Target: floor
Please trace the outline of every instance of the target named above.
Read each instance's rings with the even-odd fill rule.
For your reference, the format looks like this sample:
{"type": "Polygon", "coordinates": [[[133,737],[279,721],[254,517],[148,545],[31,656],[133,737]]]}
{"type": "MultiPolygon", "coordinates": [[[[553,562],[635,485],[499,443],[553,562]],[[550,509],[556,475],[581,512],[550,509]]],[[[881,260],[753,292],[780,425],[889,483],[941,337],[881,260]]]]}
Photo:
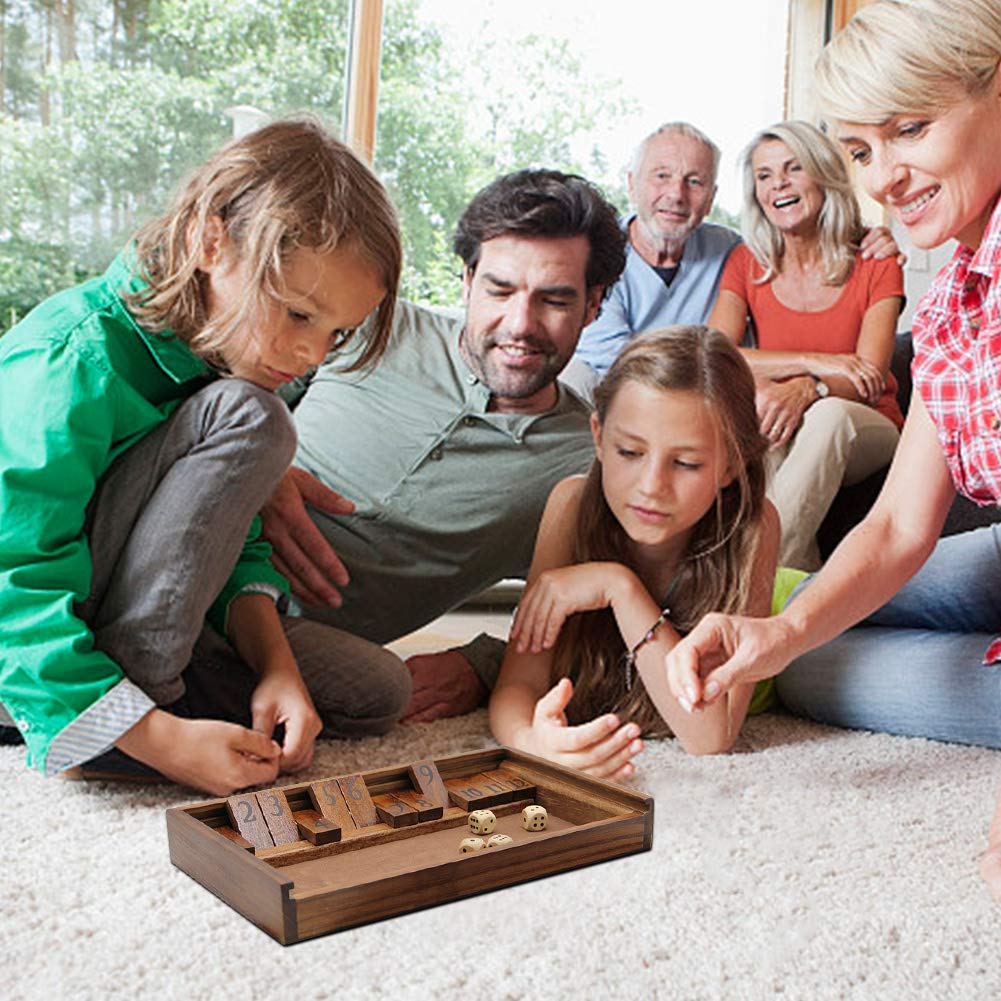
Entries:
{"type": "Polygon", "coordinates": [[[445,649],[462,645],[483,632],[506,639],[512,614],[511,609],[503,610],[498,606],[488,606],[481,608],[465,608],[442,616],[421,629],[390,644],[390,648],[403,658],[413,654],[445,649]]]}

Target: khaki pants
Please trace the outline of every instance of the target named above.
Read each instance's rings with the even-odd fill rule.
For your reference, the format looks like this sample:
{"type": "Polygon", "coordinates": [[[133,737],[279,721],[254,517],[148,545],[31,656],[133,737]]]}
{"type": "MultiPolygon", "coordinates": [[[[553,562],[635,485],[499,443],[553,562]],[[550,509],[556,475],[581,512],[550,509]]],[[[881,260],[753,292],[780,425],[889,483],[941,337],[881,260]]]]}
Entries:
{"type": "Polygon", "coordinates": [[[801,426],[790,441],[768,453],[767,464],[769,475],[768,496],[776,506],[781,520],[782,532],[779,564],[810,571],[818,569],[820,562],[815,535],[841,486],[858,483],[890,462],[900,435],[893,422],[868,405],[831,397],[814,403],[806,412],[801,426]]]}

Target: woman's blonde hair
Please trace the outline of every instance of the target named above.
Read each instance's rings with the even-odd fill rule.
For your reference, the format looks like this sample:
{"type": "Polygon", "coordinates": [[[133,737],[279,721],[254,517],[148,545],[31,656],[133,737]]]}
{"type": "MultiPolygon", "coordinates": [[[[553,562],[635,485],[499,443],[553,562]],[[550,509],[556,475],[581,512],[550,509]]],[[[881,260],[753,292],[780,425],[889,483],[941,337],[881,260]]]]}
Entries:
{"type": "MultiPolygon", "coordinates": [[[[619,390],[633,381],[663,392],[695,392],[714,416],[734,479],[718,492],[716,502],[693,527],[687,551],[678,565],[669,595],[653,595],[658,602],[670,601],[670,622],[681,632],[687,632],[709,611],[738,613],[747,610],[752,587],[751,570],[758,545],[765,492],[764,456],[768,445],[759,430],[753,377],[743,357],[724,334],[706,327],[677,325],[639,335],[623,350],[595,391],[596,415],[602,427],[619,390]]],[[[574,695],[567,714],[579,723],[610,710],[621,714],[651,734],[669,732],[642,684],[626,685],[623,665],[624,647],[611,610],[572,615],[560,633],[554,649],[553,678],[576,676],[574,695]]],[[[574,562],[611,561],[629,564],[629,539],[608,505],[602,488],[600,460],[594,459],[582,493],[574,541],[574,562]]]]}
{"type": "Polygon", "coordinates": [[[825,48],[816,66],[817,94],[827,119],[878,125],[901,113],[942,113],[956,102],[957,90],[970,96],[981,96],[995,76],[1001,56],[1001,5],[995,0],[878,0],[859,11],[825,48]]]}
{"type": "Polygon", "coordinates": [[[204,164],[190,174],[165,213],[142,228],[136,236],[137,268],[149,287],[130,296],[129,304],[138,322],[151,331],[169,331],[190,345],[193,351],[215,364],[221,364],[221,349],[247,328],[269,299],[281,299],[282,270],[290,255],[302,247],[324,254],[340,246],[350,246],[372,265],[387,291],[371,323],[365,326],[367,341],[349,368],[367,367],[381,356],[388,342],[403,256],[396,214],[380,181],[348,148],[312,119],[276,121],[223,146],[204,164]],[[247,270],[248,287],[240,302],[209,319],[206,308],[204,278],[198,266],[210,221],[218,217],[247,270]]]}
{"type": "Polygon", "coordinates": [[[743,238],[764,272],[758,283],[768,282],[780,272],[785,246],[783,235],[767,218],[757,198],[752,154],[763,143],[776,140],[785,143],[807,174],[822,191],[823,201],[818,221],[818,236],[824,267],[825,282],[837,286],[843,285],[851,274],[857,249],[864,232],[858,201],[853,191],[844,159],[834,142],[813,125],[802,121],[786,121],[762,130],[756,134],[741,155],[744,196],[741,224],[743,238]]]}

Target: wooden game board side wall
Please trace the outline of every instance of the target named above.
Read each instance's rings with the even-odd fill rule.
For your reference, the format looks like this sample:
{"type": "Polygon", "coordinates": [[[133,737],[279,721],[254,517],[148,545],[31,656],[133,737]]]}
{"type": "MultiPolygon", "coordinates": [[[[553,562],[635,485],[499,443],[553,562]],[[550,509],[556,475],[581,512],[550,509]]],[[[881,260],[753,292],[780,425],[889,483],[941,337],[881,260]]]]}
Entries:
{"type": "Polygon", "coordinates": [[[169,847],[171,862],[281,943],[288,944],[297,941],[293,909],[289,896],[293,883],[270,865],[231,843],[180,807],[166,810],[169,847]]]}
{"type": "MultiPolygon", "coordinates": [[[[654,798],[607,781],[574,773],[535,756],[506,748],[506,760],[502,763],[505,769],[539,786],[538,803],[543,806],[552,803],[557,812],[561,810],[580,816],[576,823],[587,819],[582,806],[573,804],[588,804],[608,815],[635,812],[643,815],[645,832],[643,850],[651,850],[653,841],[654,798]]],[[[574,815],[567,815],[565,819],[574,820],[574,815]]]]}
{"type": "Polygon", "coordinates": [[[637,813],[622,819],[598,821],[579,830],[488,853],[463,856],[440,866],[424,868],[378,881],[300,897],[296,900],[298,939],[303,940],[447,902],[642,851],[646,842],[645,816],[637,813]]]}

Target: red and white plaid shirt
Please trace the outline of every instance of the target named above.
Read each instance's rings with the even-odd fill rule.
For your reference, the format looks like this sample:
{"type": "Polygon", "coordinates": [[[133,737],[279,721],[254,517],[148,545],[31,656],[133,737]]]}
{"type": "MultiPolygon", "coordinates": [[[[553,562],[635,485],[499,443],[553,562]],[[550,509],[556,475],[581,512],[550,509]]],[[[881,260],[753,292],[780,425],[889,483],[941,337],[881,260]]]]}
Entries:
{"type": "MultiPolygon", "coordinates": [[[[1001,503],[1001,279],[1001,201],[993,213],[978,250],[960,246],[949,263],[938,274],[918,306],[913,321],[914,361],[912,367],[913,386],[919,391],[936,429],[956,490],[982,506],[1001,503]]],[[[985,664],[1001,660],[1001,637],[993,642],[984,657],[985,664]]]]}

